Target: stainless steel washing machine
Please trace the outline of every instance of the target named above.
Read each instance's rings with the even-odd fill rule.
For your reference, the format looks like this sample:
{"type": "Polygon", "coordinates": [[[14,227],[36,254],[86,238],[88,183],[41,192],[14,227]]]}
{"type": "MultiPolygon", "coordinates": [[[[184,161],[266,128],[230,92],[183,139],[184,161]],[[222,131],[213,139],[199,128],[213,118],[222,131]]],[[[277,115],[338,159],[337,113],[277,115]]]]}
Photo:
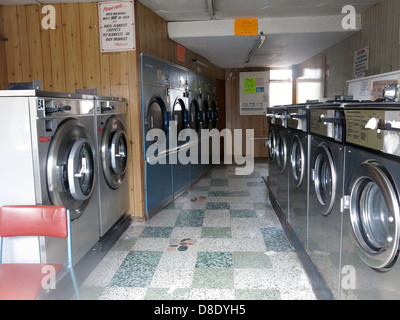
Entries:
{"type": "Polygon", "coordinates": [[[290,138],[289,143],[289,192],[288,213],[290,224],[306,251],[308,243],[308,236],[307,232],[308,228],[308,215],[309,193],[309,146],[310,142],[309,127],[309,105],[295,105],[287,106],[287,126],[288,134],[290,138]]]}
{"type": "Polygon", "coordinates": [[[344,120],[343,109],[340,104],[310,105],[310,133],[311,137],[310,150],[310,168],[311,178],[310,182],[308,240],[308,251],[311,259],[325,280],[334,297],[338,297],[340,278],[339,270],[340,266],[340,248],[342,225],[342,216],[340,212],[340,204],[343,191],[344,147],[344,120]]]}
{"type": "Polygon", "coordinates": [[[127,175],[128,157],[129,152],[128,147],[128,142],[126,130],[126,100],[122,98],[106,97],[96,96],[95,115],[96,144],[97,152],[96,152],[99,171],[98,175],[99,179],[98,187],[100,212],[99,214],[100,222],[100,236],[103,237],[106,233],[129,209],[129,184],[127,175]]]}
{"type": "Polygon", "coordinates": [[[149,56],[142,54],[141,59],[142,104],[143,149],[144,157],[146,204],[146,215],[149,217],[158,211],[173,199],[172,174],[172,170],[169,161],[169,141],[170,101],[169,91],[170,85],[170,81],[169,76],[170,66],[165,62],[149,56]]]}
{"type": "Polygon", "coordinates": [[[345,189],[343,200],[343,231],[341,269],[342,278],[340,290],[340,299],[400,299],[400,265],[398,259],[399,251],[400,215],[400,104],[385,103],[381,104],[370,103],[361,105],[349,104],[344,106],[346,122],[346,135],[345,158],[346,165],[344,177],[345,189]]]}
{"type": "Polygon", "coordinates": [[[269,150],[270,154],[269,159],[269,166],[268,170],[269,174],[268,181],[268,187],[272,194],[270,196],[274,202],[275,200],[281,211],[285,219],[289,222],[288,210],[289,196],[288,189],[289,177],[289,168],[290,164],[289,153],[290,144],[287,128],[287,112],[285,106],[276,106],[271,108],[272,114],[268,110],[268,115],[271,115],[273,125],[270,125],[269,132],[269,150]]]}
{"type": "MultiPolygon", "coordinates": [[[[2,178],[0,193],[0,205],[30,205],[39,204],[64,206],[71,210],[72,255],[75,264],[86,254],[99,239],[98,199],[97,186],[97,168],[94,127],[94,100],[92,96],[86,96],[30,90],[0,91],[0,130],[1,134],[0,145],[3,155],[0,159],[0,174],[2,178]]],[[[26,237],[17,239],[6,239],[5,244],[9,249],[4,261],[19,262],[34,262],[51,263],[65,260],[66,243],[64,239],[45,237],[26,237]]]]}

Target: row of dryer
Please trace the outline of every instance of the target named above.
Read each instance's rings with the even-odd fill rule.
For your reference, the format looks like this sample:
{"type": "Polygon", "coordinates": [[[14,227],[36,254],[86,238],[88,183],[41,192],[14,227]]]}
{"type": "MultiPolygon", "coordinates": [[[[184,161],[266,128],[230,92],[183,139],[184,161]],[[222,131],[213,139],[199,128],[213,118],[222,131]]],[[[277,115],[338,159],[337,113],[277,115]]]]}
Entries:
{"type": "Polygon", "coordinates": [[[148,218],[181,194],[185,189],[200,178],[211,166],[210,144],[206,151],[204,148],[211,138],[206,133],[217,127],[218,115],[216,88],[215,81],[206,77],[194,73],[184,68],[142,53],[141,58],[142,109],[143,146],[146,200],[146,213],[148,218]],[[178,155],[184,152],[191,162],[183,161],[178,155]],[[181,141],[177,138],[184,133],[185,138],[181,141]],[[197,155],[192,151],[196,150],[197,155]]]}
{"type": "MultiPolygon", "coordinates": [[[[74,263],[78,262],[112,227],[127,211],[129,206],[127,168],[128,144],[126,134],[126,101],[122,98],[118,98],[49,92],[37,90],[0,90],[0,174],[1,178],[0,193],[0,205],[32,205],[36,204],[64,206],[71,211],[72,252],[74,263]]],[[[66,242],[62,239],[47,237],[22,237],[15,239],[5,239],[5,261],[18,262],[38,262],[47,263],[64,261],[66,242]]]]}
{"type": "Polygon", "coordinates": [[[400,262],[396,261],[399,253],[400,209],[400,104],[369,102],[333,102],[272,107],[268,110],[269,138],[269,176],[267,182],[270,198],[279,214],[283,215],[336,299],[400,299],[400,262]]]}

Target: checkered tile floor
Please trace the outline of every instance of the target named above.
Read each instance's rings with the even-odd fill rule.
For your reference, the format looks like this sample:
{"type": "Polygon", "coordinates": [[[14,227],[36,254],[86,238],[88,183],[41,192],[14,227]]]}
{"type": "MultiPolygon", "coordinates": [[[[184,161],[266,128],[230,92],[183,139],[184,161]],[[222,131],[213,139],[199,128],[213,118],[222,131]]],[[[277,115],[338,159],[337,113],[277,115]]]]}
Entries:
{"type": "Polygon", "coordinates": [[[83,299],[177,299],[181,300],[194,299],[241,299],[264,300],[295,299],[316,299],[308,277],[289,242],[268,200],[267,189],[261,177],[266,174],[267,168],[265,164],[258,164],[251,176],[235,176],[235,166],[216,166],[194,186],[175,201],[145,223],[131,225],[81,286],[81,295],[83,299]]]}

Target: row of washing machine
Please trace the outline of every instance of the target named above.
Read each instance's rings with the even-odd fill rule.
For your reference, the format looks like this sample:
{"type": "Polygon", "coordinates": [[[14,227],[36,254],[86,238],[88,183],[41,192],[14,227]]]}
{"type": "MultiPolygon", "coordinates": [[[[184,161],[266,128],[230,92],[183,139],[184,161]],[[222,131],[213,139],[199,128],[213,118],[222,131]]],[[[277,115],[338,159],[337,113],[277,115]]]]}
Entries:
{"type": "Polygon", "coordinates": [[[369,102],[333,102],[322,104],[309,104],[273,107],[268,110],[269,138],[269,176],[267,182],[270,197],[275,209],[289,224],[336,299],[400,299],[400,262],[396,261],[399,253],[400,207],[400,104],[369,102]]]}
{"type": "MultiPolygon", "coordinates": [[[[0,90],[0,174],[1,178],[0,195],[0,205],[57,205],[64,206],[71,211],[72,252],[74,263],[78,262],[112,227],[127,211],[129,206],[127,168],[126,105],[125,99],[117,98],[50,92],[35,90],[0,90]]],[[[63,261],[67,243],[62,239],[47,237],[22,237],[17,239],[5,239],[5,261],[49,263],[63,261]]]]}
{"type": "Polygon", "coordinates": [[[147,218],[156,213],[167,204],[177,197],[191,184],[199,179],[211,167],[210,137],[206,134],[217,127],[218,115],[216,87],[215,80],[196,74],[184,68],[150,56],[141,54],[142,113],[143,141],[144,166],[145,172],[146,212],[147,218]],[[190,161],[182,158],[183,153],[190,161]],[[183,135],[182,141],[177,138],[183,135]]]}

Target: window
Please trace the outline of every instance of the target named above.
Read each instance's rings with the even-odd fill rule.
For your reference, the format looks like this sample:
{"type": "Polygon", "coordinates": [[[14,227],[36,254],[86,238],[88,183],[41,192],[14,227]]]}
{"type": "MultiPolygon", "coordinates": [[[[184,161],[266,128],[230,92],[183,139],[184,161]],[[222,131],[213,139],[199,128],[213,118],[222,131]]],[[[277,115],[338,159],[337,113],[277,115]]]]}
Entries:
{"type": "Polygon", "coordinates": [[[292,104],[292,84],[291,80],[292,76],[292,69],[274,69],[270,71],[270,106],[283,105],[292,104]]]}

